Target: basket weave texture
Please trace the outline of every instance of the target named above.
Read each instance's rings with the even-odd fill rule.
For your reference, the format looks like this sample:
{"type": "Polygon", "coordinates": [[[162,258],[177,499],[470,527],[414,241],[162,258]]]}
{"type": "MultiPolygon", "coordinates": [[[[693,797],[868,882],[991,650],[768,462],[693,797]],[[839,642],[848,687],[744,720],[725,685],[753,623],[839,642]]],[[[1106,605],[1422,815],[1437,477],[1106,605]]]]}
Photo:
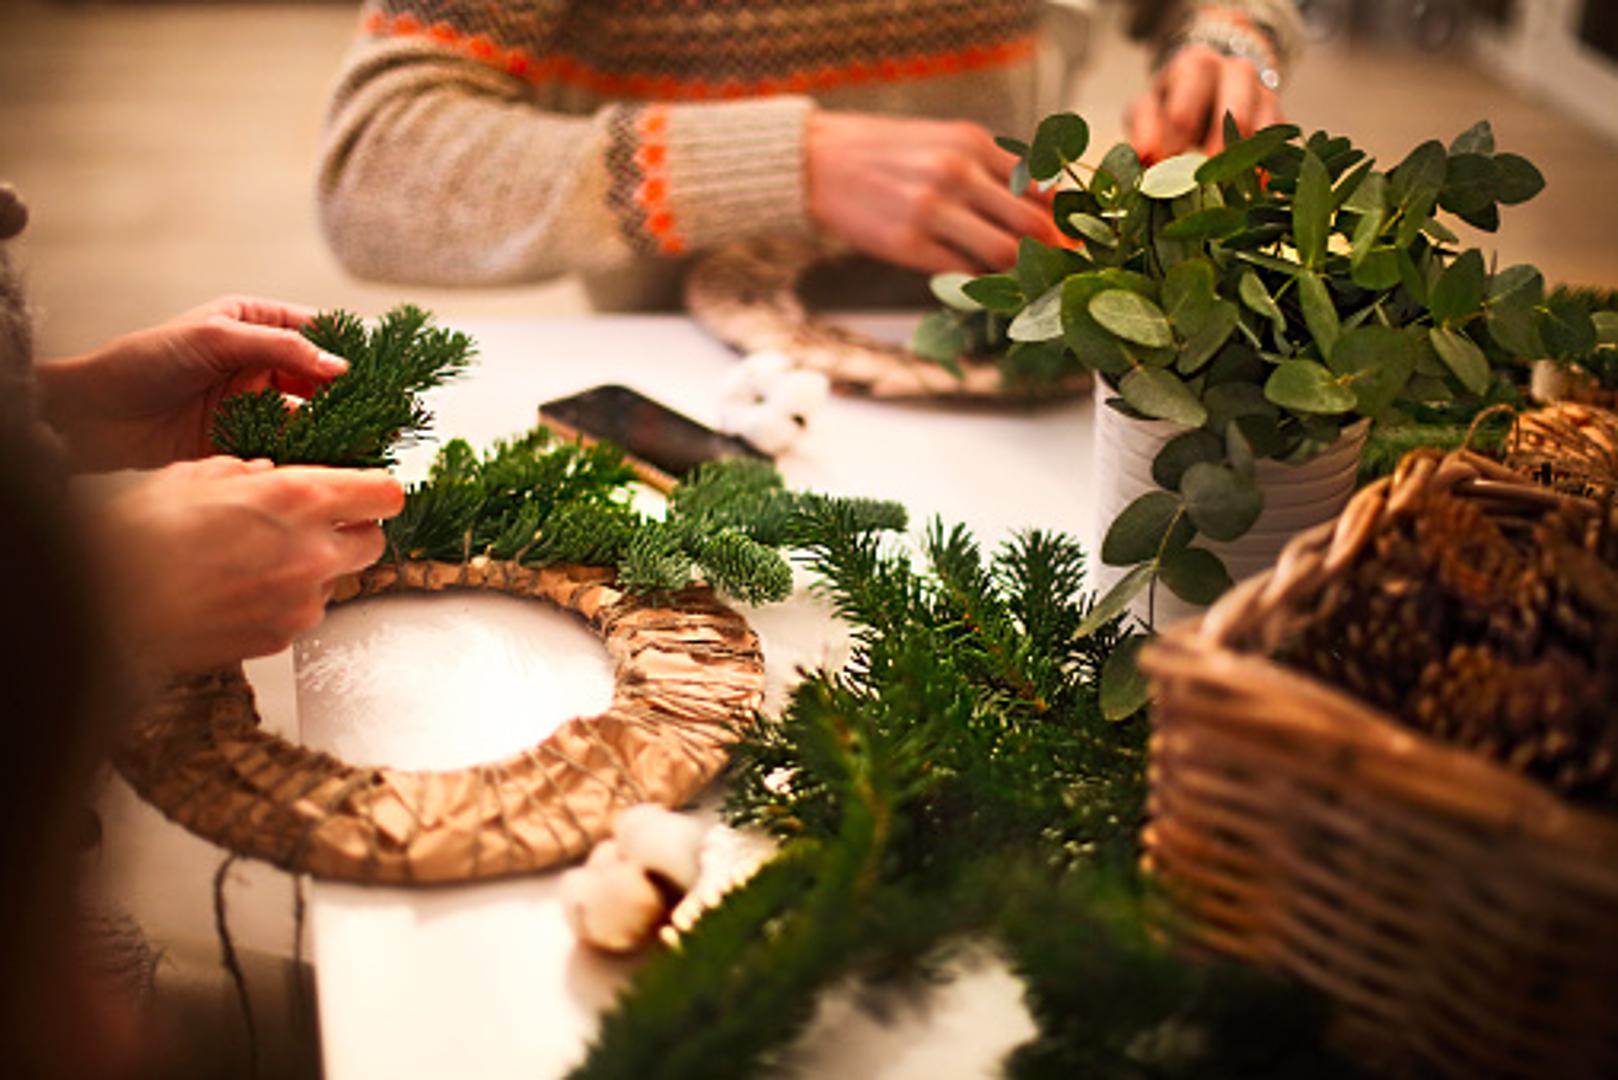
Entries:
{"type": "Polygon", "coordinates": [[[1409,456],[1394,476],[1361,491],[1338,520],[1295,538],[1273,571],[1242,583],[1198,621],[1170,629],[1142,655],[1156,698],[1144,862],[1173,897],[1189,947],[1235,957],[1297,977],[1338,1000],[1344,1042],[1383,1072],[1412,1075],[1570,1077],[1618,1075],[1618,816],[1569,804],[1548,788],[1481,758],[1413,732],[1364,702],[1269,659],[1311,617],[1325,588],[1348,568],[1378,530],[1414,512],[1431,488],[1482,501],[1486,513],[1533,519],[1562,499],[1473,454],[1409,456]]]}
{"type": "Polygon", "coordinates": [[[690,589],[660,604],[637,599],[616,588],[611,570],[577,566],[528,567],[476,558],[463,563],[413,562],[377,565],[340,583],[334,602],[390,592],[476,588],[543,600],[578,614],[601,635],[615,669],[614,701],[602,715],[568,720],[537,746],[498,762],[466,769],[425,771],[354,765],[266,732],[260,726],[251,689],[237,666],[175,681],[138,715],[115,763],[137,792],[177,823],[230,850],[317,877],[373,883],[437,883],[486,878],[540,870],[588,851],[608,830],[619,809],[646,801],[678,806],[722,769],[735,726],[762,706],[764,681],[759,641],[740,615],[721,605],[706,588],[690,589]]]}

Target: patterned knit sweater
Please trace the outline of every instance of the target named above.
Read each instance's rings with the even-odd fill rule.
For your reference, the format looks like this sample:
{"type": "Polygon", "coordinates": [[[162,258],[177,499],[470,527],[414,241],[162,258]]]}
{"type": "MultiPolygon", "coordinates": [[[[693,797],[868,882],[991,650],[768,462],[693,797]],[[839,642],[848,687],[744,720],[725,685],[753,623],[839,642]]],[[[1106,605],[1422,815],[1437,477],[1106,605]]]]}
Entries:
{"type": "MultiPolygon", "coordinates": [[[[1052,0],[380,0],[365,8],[331,105],[318,182],[322,224],[337,255],[356,275],[415,283],[476,285],[531,281],[580,270],[597,305],[608,307],[674,306],[680,261],[689,252],[760,232],[808,229],[803,163],[805,119],[816,102],[830,108],[974,120],[996,133],[1024,134],[1058,101],[1060,60],[1040,30],[1052,0]]],[[[1249,9],[1286,43],[1292,31],[1290,0],[1222,0],[1221,6],[1249,9]]]]}

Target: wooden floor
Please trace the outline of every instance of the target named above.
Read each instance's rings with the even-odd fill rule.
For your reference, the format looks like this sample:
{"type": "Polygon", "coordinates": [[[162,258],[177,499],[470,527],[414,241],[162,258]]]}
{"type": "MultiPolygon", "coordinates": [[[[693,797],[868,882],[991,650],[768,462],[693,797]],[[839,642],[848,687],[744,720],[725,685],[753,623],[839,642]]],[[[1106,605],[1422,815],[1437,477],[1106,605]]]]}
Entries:
{"type": "MultiPolygon", "coordinates": [[[[375,286],[349,280],[325,251],[315,228],[311,179],[325,93],[356,19],[344,5],[45,4],[35,0],[0,0],[0,179],[15,182],[30,203],[34,218],[20,246],[48,355],[82,349],[122,331],[158,321],[221,292],[244,291],[373,313],[407,298],[454,318],[583,311],[582,291],[569,281],[515,289],[451,291],[375,286]]],[[[1423,138],[1452,136],[1484,116],[1494,120],[1502,146],[1539,162],[1551,184],[1538,202],[1509,212],[1504,233],[1488,243],[1503,262],[1536,261],[1552,279],[1618,285],[1618,147],[1455,59],[1363,48],[1351,52],[1316,50],[1287,92],[1287,108],[1299,123],[1352,135],[1390,163],[1423,138]]],[[[218,853],[182,835],[117,788],[109,797],[120,841],[107,856],[102,872],[138,917],[160,931],[209,933],[211,875],[218,853]]],[[[1123,104],[1139,85],[1145,61],[1141,49],[1103,36],[1079,104],[1104,139],[1116,138],[1123,104]]],[[[249,945],[285,949],[290,929],[286,880],[261,867],[250,870],[236,899],[237,928],[249,945]]]]}

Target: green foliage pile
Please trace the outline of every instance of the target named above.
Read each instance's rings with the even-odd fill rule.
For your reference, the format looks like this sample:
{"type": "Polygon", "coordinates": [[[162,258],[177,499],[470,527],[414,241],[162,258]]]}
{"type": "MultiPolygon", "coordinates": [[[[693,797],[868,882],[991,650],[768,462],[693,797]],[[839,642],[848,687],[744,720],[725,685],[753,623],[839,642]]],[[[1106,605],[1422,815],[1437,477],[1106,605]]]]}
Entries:
{"type": "Polygon", "coordinates": [[[278,464],[315,464],[351,467],[383,467],[394,463],[393,448],[407,444],[429,426],[432,417],[421,403],[420,394],[462,373],[476,355],[471,339],[463,333],[431,327],[431,315],[409,304],[391,310],[371,330],[355,315],[340,310],[319,314],[302,333],[321,348],[348,361],[350,369],[290,412],[280,391],[270,388],[224,400],[211,430],[213,441],[222,451],[243,458],[267,458],[278,464]]]}
{"type": "Polygon", "coordinates": [[[824,504],[800,520],[802,547],[857,637],[853,660],[841,674],[815,673],[799,686],[782,721],[750,724],[733,756],[728,819],[768,829],[784,842],[780,856],[701,919],[675,950],[649,958],[604,1021],[578,1078],[739,1077],[787,1064],[788,1043],[810,1021],[819,993],[851,976],[900,981],[928,970],[940,951],[968,936],[996,941],[1022,974],[1042,1034],[1009,1062],[1016,1075],[1220,1076],[1251,1068],[1264,1075],[1319,1075],[1319,1015],[1306,997],[1248,975],[1182,965],[1147,939],[1133,870],[1096,873],[1097,861],[1130,868],[1144,797],[1144,721],[1111,724],[1102,715],[1095,683],[1119,635],[1112,622],[1079,639],[1074,633],[1091,613],[1080,550],[1065,536],[1028,532],[987,559],[964,529],[931,528],[924,539],[925,571],[863,530],[849,507],[824,504]],[[1093,1009],[1089,1016],[1067,1014],[1072,1002],[1093,1009]]]}
{"type": "Polygon", "coordinates": [[[792,591],[791,569],[778,550],[803,538],[803,523],[827,507],[837,507],[863,530],[903,529],[905,510],[895,503],[787,491],[773,465],[752,458],[702,464],[672,492],[665,518],[651,518],[630,508],[630,486],[635,478],[618,449],[605,443],[587,447],[559,440],[542,426],[515,440],[498,442],[481,458],[463,440],[453,440],[440,451],[425,482],[408,490],[403,512],[384,526],[389,550],[395,558],[458,561],[477,555],[534,566],[565,562],[617,567],[620,583],[637,595],[676,593],[700,578],[747,603],[781,601],[792,591]]]}
{"type": "Polygon", "coordinates": [[[1055,185],[1054,222],[1082,251],[1024,240],[1013,272],[975,277],[942,275],[933,285],[945,307],[917,331],[916,351],[944,361],[958,354],[963,326],[989,312],[1006,322],[1008,380],[1023,381],[1090,369],[1105,382],[1111,406],[1133,418],[1168,421],[1184,430],[1163,449],[1152,470],[1162,490],[1146,493],[1113,523],[1100,554],[1108,564],[1135,567],[1105,603],[1117,611],[1158,581],[1189,603],[1208,604],[1231,584],[1226,568],[1197,537],[1229,542],[1247,533],[1263,508],[1263,494],[1252,476],[1256,459],[1305,462],[1363,417],[1387,427],[1410,423],[1422,408],[1487,400],[1502,377],[1537,356],[1576,356],[1593,345],[1596,330],[1587,309],[1562,295],[1546,295],[1544,278],[1530,265],[1491,270],[1481,250],[1465,249],[1439,217],[1446,213],[1483,230],[1498,228],[1501,207],[1531,199],[1545,183],[1531,162],[1497,149],[1489,123],[1481,122],[1448,144],[1429,140],[1385,173],[1347,139],[1279,124],[1242,139],[1227,120],[1227,149],[1212,158],[1188,153],[1144,169],[1128,145],[1115,146],[1094,169],[1082,164],[1090,130],[1075,114],[1059,114],[1042,121],[1031,143],[1000,140],[1020,161],[1016,183],[1055,185]]]}
{"type": "MultiPolygon", "coordinates": [[[[1562,286],[1553,293],[1551,302],[1561,306],[1581,309],[1588,313],[1594,334],[1587,338],[1580,336],[1571,343],[1576,347],[1564,360],[1591,375],[1602,389],[1618,392],[1618,290],[1611,290],[1562,286]]],[[[1582,323],[1575,325],[1575,332],[1582,335],[1582,323]]]]}

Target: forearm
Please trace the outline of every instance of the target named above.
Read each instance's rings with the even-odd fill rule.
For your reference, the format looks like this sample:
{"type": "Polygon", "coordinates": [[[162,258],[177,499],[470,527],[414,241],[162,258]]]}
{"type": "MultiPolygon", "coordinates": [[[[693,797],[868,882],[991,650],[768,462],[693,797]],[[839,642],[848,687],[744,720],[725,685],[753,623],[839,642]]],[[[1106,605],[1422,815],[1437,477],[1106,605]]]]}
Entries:
{"type": "Polygon", "coordinates": [[[1142,16],[1135,28],[1154,42],[1160,64],[1178,47],[1189,41],[1216,45],[1222,52],[1232,52],[1225,44],[1233,30],[1238,40],[1249,32],[1262,36],[1261,51],[1270,55],[1248,57],[1261,67],[1268,66],[1282,74],[1301,50],[1303,38],[1302,26],[1294,0],[1167,0],[1155,3],[1148,0],[1141,5],[1142,16]]]}
{"type": "Polygon", "coordinates": [[[810,103],[799,97],[685,105],[609,105],[588,116],[564,116],[539,107],[518,79],[500,70],[419,41],[365,43],[357,49],[335,98],[322,157],[319,191],[323,224],[331,244],[348,267],[362,276],[445,284],[485,284],[530,281],[573,270],[603,269],[641,255],[675,255],[763,229],[804,225],[803,129],[810,103]]]}

